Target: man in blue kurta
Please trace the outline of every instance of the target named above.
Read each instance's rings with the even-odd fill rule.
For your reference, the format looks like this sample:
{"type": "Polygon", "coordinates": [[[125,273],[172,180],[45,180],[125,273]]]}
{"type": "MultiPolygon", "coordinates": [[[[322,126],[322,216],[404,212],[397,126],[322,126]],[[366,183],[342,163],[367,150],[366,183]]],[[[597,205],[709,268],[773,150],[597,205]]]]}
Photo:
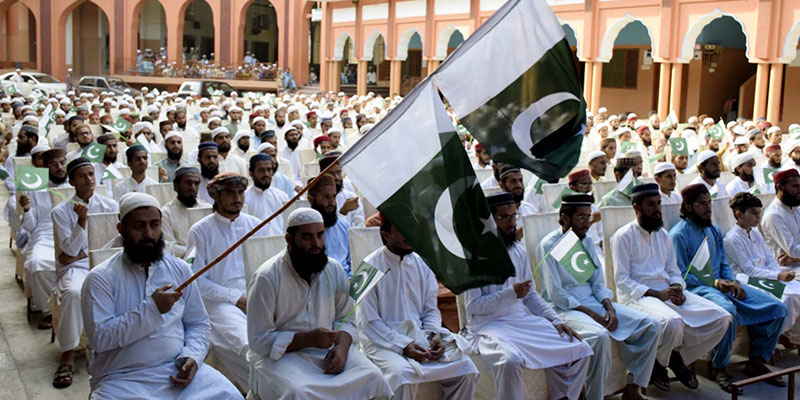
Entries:
{"type": "MultiPolygon", "coordinates": [[[[686,289],[719,305],[732,315],[735,323],[747,326],[750,343],[750,355],[744,372],[752,377],[770,372],[764,364],[772,355],[780,334],[788,311],[785,305],[773,296],[737,282],[734,274],[726,259],[723,236],[719,228],[711,222],[712,209],[710,192],[704,184],[692,184],[682,189],[681,221],[671,229],[670,234],[673,241],[678,266],[686,277],[686,289]],[[686,275],[686,271],[705,238],[708,242],[709,260],[713,273],[713,285],[708,285],[692,274],[686,275]]],[[[721,342],[714,348],[712,356],[712,375],[720,387],[727,392],[737,390],[741,395],[741,389],[732,387],[732,379],[727,371],[732,347],[735,337],[735,325],[731,324],[721,342]]],[[[786,386],[779,376],[765,382],[778,386],[786,386]]]]}

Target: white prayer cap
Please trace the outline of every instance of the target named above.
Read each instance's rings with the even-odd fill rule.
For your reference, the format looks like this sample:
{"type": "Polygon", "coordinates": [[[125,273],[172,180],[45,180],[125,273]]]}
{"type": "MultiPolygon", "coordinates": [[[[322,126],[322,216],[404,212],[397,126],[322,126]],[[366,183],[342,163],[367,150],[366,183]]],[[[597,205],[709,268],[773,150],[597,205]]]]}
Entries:
{"type": "Polygon", "coordinates": [[[324,223],[322,215],[317,211],[311,208],[302,207],[293,211],[289,216],[286,223],[286,229],[298,226],[310,224],[315,223],[324,223]]]}
{"type": "Polygon", "coordinates": [[[744,145],[749,144],[749,140],[746,137],[742,136],[738,136],[734,141],[734,145],[744,145]]]}
{"type": "Polygon", "coordinates": [[[236,111],[243,112],[243,111],[240,107],[233,105],[235,106],[230,107],[228,111],[230,113],[236,111]]]}
{"type": "Polygon", "coordinates": [[[253,119],[253,124],[257,123],[258,122],[265,122],[263,123],[267,124],[267,122],[266,118],[260,116],[253,119]]]}
{"type": "Polygon", "coordinates": [[[164,142],[165,142],[171,138],[176,136],[182,139],[182,137],[179,132],[175,131],[169,131],[164,138],[164,142]]]}
{"type": "Polygon", "coordinates": [[[634,130],[638,130],[639,128],[644,126],[648,126],[648,123],[645,121],[641,120],[637,120],[635,124],[634,125],[634,130]]]}
{"type": "Polygon", "coordinates": [[[159,112],[159,108],[157,106],[153,105],[149,105],[146,109],[147,114],[149,114],[155,112],[159,112]]]}
{"type": "Polygon", "coordinates": [[[221,118],[217,116],[213,116],[208,119],[208,124],[215,121],[221,123],[221,118]]]}
{"type": "Polygon", "coordinates": [[[176,110],[177,109],[173,106],[169,106],[166,108],[166,112],[168,113],[171,112],[175,112],[176,110]]]}
{"type": "Polygon", "coordinates": [[[297,120],[293,120],[295,121],[291,121],[290,125],[293,126],[300,126],[304,128],[305,128],[305,125],[301,122],[303,121],[297,120]]]}
{"type": "Polygon", "coordinates": [[[222,134],[229,135],[229,132],[227,128],[223,127],[218,127],[212,131],[212,139],[216,138],[217,136],[222,134]]]}
{"type": "Polygon", "coordinates": [[[127,108],[121,108],[119,111],[119,115],[128,115],[130,114],[130,110],[127,108]]]}
{"type": "Polygon", "coordinates": [[[55,111],[55,115],[60,116],[66,116],[66,114],[63,110],[59,109],[55,111]]]}
{"type": "Polygon", "coordinates": [[[789,126],[788,130],[791,132],[793,129],[800,128],[800,124],[794,123],[790,125],[789,126]]]}
{"type": "Polygon", "coordinates": [[[298,112],[299,110],[297,106],[291,106],[287,108],[287,113],[298,112]]]}
{"type": "Polygon", "coordinates": [[[60,103],[61,104],[67,105],[71,104],[71,100],[67,98],[65,98],[61,100],[60,103]]]}
{"type": "Polygon", "coordinates": [[[709,117],[707,118],[706,118],[702,121],[702,125],[714,124],[714,119],[709,117]]]}
{"type": "Polygon", "coordinates": [[[611,122],[609,121],[619,120],[619,116],[615,114],[608,116],[608,121],[611,122]]]}
{"type": "Polygon", "coordinates": [[[753,153],[748,151],[748,152],[741,153],[734,156],[731,162],[731,167],[734,171],[738,167],[745,163],[750,161],[754,161],[754,157],[753,153]]]}
{"type": "Polygon", "coordinates": [[[603,157],[607,156],[606,153],[605,153],[601,151],[592,151],[588,156],[588,161],[590,162],[595,159],[599,157],[603,157]]]}
{"type": "MultiPolygon", "coordinates": [[[[146,99],[150,99],[155,98],[154,94],[151,93],[147,93],[145,96],[146,99]]],[[[145,89],[146,88],[141,89],[144,91],[145,89]]]]}
{"type": "Polygon", "coordinates": [[[755,122],[751,121],[746,121],[743,125],[745,129],[750,128],[756,128],[756,126],[755,122]]]}
{"type": "Polygon", "coordinates": [[[30,152],[32,155],[50,150],[50,147],[46,145],[42,144],[33,147],[30,152]]]}
{"type": "Polygon", "coordinates": [[[243,138],[244,137],[250,137],[251,133],[249,130],[238,130],[234,136],[234,137],[231,142],[238,143],[239,139],[243,138]]]}
{"type": "Polygon", "coordinates": [[[699,165],[708,160],[712,158],[717,156],[715,152],[711,150],[703,150],[698,154],[697,159],[697,165],[699,165]]]}
{"type": "Polygon", "coordinates": [[[732,132],[733,132],[735,136],[742,136],[746,133],[744,128],[741,126],[735,126],[734,128],[733,126],[732,132]]]}
{"type": "Polygon", "coordinates": [[[23,118],[22,123],[31,122],[38,122],[39,119],[38,118],[34,116],[28,115],[23,118]]]}
{"type": "Polygon", "coordinates": [[[135,136],[139,134],[142,130],[146,128],[151,130],[152,132],[152,124],[149,124],[151,123],[144,121],[140,121],[142,122],[137,122],[133,127],[133,135],[135,136]]]}
{"type": "Polygon", "coordinates": [[[145,207],[152,207],[160,210],[160,204],[154,197],[148,194],[139,192],[129,192],[121,197],[119,203],[119,208],[120,212],[119,216],[120,220],[124,219],[127,214],[137,209],[145,207]]]}
{"type": "Polygon", "coordinates": [[[675,170],[675,168],[673,164],[669,162],[661,162],[657,164],[656,165],[654,169],[654,175],[657,175],[663,172],[672,171],[670,170],[675,170]]]}
{"type": "Polygon", "coordinates": [[[333,127],[329,129],[328,128],[327,135],[330,135],[330,133],[335,132],[339,133],[340,135],[342,134],[342,130],[338,128],[334,127],[333,127]]]}
{"type": "Polygon", "coordinates": [[[734,120],[730,121],[726,124],[726,128],[730,130],[733,127],[737,125],[736,121],[732,121],[734,120]]]}
{"type": "Polygon", "coordinates": [[[275,149],[275,146],[268,142],[262,142],[257,149],[257,152],[260,153],[267,149],[275,149]]]}
{"type": "Polygon", "coordinates": [[[767,134],[770,135],[777,132],[781,132],[781,128],[778,126],[772,126],[767,130],[767,134]]]}
{"type": "Polygon", "coordinates": [[[638,150],[630,150],[625,153],[621,154],[620,158],[642,158],[642,153],[638,150]]]}
{"type": "Polygon", "coordinates": [[[601,107],[598,109],[598,113],[606,113],[608,111],[606,107],[601,107]]]}
{"type": "Polygon", "coordinates": [[[799,148],[800,148],[800,140],[795,140],[791,142],[790,141],[787,151],[789,153],[791,153],[794,149],[799,148]]]}

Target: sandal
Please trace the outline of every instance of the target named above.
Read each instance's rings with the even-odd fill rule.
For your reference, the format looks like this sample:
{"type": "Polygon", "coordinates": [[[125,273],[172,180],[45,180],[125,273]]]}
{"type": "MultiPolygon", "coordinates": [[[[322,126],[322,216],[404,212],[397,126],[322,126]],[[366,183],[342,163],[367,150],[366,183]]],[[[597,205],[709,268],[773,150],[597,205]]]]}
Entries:
{"type": "Polygon", "coordinates": [[[52,318],[52,314],[47,316],[43,317],[40,321],[37,326],[37,329],[42,330],[49,330],[53,328],[52,318]]]}
{"type": "Polygon", "coordinates": [[[679,382],[688,388],[692,389],[696,389],[699,384],[695,374],[685,366],[681,364],[680,366],[670,367],[675,374],[679,382]]]}
{"type": "Polygon", "coordinates": [[[651,374],[650,383],[660,390],[667,392],[670,390],[670,382],[668,374],[666,368],[657,363],[655,363],[651,374]]]}
{"type": "Polygon", "coordinates": [[[68,387],[72,384],[74,370],[72,365],[60,365],[54,375],[53,384],[54,387],[60,389],[68,387]]]}
{"type": "MultiPolygon", "coordinates": [[[[754,377],[770,373],[771,372],[765,365],[760,368],[753,369],[747,366],[743,369],[744,373],[750,377],[754,377]]],[[[780,387],[785,387],[786,383],[781,376],[777,376],[763,381],[773,386],[780,387]]]]}
{"type": "Polygon", "coordinates": [[[726,373],[722,373],[715,377],[716,382],[722,390],[729,393],[734,393],[734,390],[737,395],[741,395],[743,392],[742,388],[738,387],[734,387],[732,384],[732,377],[726,373]]]}

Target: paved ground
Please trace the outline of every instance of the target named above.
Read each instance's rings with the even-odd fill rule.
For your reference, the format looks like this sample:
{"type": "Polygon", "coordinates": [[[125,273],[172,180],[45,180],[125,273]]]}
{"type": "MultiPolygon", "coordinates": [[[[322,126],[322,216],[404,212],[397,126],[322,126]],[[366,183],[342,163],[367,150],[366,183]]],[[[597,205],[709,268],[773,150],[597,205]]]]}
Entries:
{"type": "MultiPolygon", "coordinates": [[[[58,364],[59,351],[56,343],[50,343],[50,331],[41,331],[36,329],[37,316],[29,325],[25,318],[26,303],[24,294],[14,279],[15,259],[7,244],[8,228],[4,221],[0,221],[0,399],[63,400],[88,398],[89,388],[89,378],[86,368],[86,360],[82,356],[77,359],[73,385],[67,389],[57,390],[52,387],[52,376],[58,364]]],[[[699,375],[700,387],[694,391],[686,389],[677,382],[673,382],[672,389],[668,394],[651,387],[647,396],[656,399],[727,399],[731,397],[718,389],[715,383],[699,375]]],[[[786,389],[773,387],[765,384],[758,384],[746,388],[744,399],[774,400],[786,398],[786,389]]],[[[778,358],[777,367],[789,367],[800,363],[800,357],[795,353],[778,358]]],[[[7,195],[4,193],[0,195],[0,206],[5,204],[7,195]]],[[[745,376],[735,369],[734,376],[739,379],[745,376]]],[[[800,397],[800,388],[795,388],[795,395],[800,397]]]]}

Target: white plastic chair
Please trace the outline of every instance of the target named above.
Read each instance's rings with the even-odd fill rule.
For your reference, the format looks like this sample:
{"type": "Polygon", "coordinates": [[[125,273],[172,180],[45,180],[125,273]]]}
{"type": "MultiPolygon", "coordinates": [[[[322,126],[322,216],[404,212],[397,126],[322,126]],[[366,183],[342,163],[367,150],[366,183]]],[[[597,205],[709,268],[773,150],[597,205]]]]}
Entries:
{"type": "Polygon", "coordinates": [[[723,236],[736,224],[735,218],[732,211],[729,206],[730,197],[722,197],[712,200],[712,222],[718,226],[723,236]]]}
{"type": "Polygon", "coordinates": [[[629,206],[623,206],[619,207],[607,207],[601,208],[601,214],[603,231],[604,253],[604,274],[606,282],[606,286],[616,295],[616,288],[613,261],[612,247],[610,239],[619,228],[635,219],[635,214],[633,208],[629,206]]]}
{"type": "Polygon", "coordinates": [[[680,221],[680,203],[675,203],[673,204],[662,204],[662,219],[664,223],[664,229],[668,231],[675,225],[680,221]]]}
{"type": "Polygon", "coordinates": [[[286,240],[284,235],[271,235],[273,236],[252,237],[245,241],[242,246],[242,252],[244,261],[246,282],[246,286],[248,289],[255,273],[262,264],[286,248],[286,240]]]}
{"type": "Polygon", "coordinates": [[[689,183],[695,179],[699,174],[695,172],[696,173],[682,174],[678,174],[676,177],[676,190],[680,191],[685,187],[689,185],[689,183]]]}
{"type": "Polygon", "coordinates": [[[120,247],[115,248],[92,250],[89,251],[89,260],[90,270],[99,265],[111,257],[120,252],[124,249],[120,247]]]}
{"type": "Polygon", "coordinates": [[[151,195],[158,200],[159,203],[162,207],[171,201],[176,198],[177,194],[174,189],[174,186],[172,182],[166,182],[168,183],[163,183],[147,185],[145,187],[145,192],[151,195]]]}
{"type": "Polygon", "coordinates": [[[593,191],[595,199],[595,203],[599,204],[603,196],[617,187],[618,182],[614,181],[602,181],[598,182],[595,182],[593,191]]]}
{"type": "Polygon", "coordinates": [[[557,183],[555,184],[546,184],[542,185],[542,189],[544,198],[544,204],[548,207],[547,211],[551,211],[553,205],[563,191],[568,185],[567,183],[557,183]]]}
{"type": "MultiPolygon", "coordinates": [[[[535,270],[539,260],[536,254],[536,250],[543,238],[551,232],[559,228],[558,217],[559,213],[556,211],[547,213],[527,215],[523,217],[524,242],[530,267],[535,270]]],[[[541,266],[534,276],[537,291],[541,292],[542,288],[542,273],[541,266]]]]}
{"type": "Polygon", "coordinates": [[[201,219],[208,215],[210,215],[213,211],[212,207],[199,207],[195,208],[190,208],[188,211],[188,215],[189,223],[188,225],[190,228],[201,219]]]}
{"type": "Polygon", "coordinates": [[[358,227],[349,229],[350,250],[351,256],[351,265],[355,266],[354,269],[360,265],[364,258],[383,245],[380,234],[380,227],[358,227]]]}
{"type": "Polygon", "coordinates": [[[493,174],[493,169],[489,168],[485,169],[474,170],[477,177],[479,183],[481,183],[490,178],[493,174]]]}
{"type": "Polygon", "coordinates": [[[87,221],[87,230],[89,250],[98,250],[108,243],[118,235],[116,227],[117,222],[119,222],[119,213],[89,213],[87,221]]]}

